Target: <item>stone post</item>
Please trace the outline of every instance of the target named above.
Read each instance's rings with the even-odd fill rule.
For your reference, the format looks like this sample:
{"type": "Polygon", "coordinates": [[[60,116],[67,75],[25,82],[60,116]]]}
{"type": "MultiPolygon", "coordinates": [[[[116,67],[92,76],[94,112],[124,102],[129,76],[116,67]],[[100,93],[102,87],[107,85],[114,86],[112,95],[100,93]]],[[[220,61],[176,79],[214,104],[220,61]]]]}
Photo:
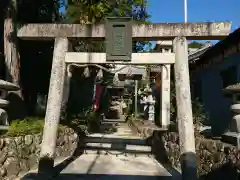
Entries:
{"type": "Polygon", "coordinates": [[[135,91],[134,102],[134,115],[136,119],[138,115],[138,80],[135,80],[135,89],[134,93],[135,91]]]}
{"type": "Polygon", "coordinates": [[[155,105],[154,107],[155,103],[155,99],[154,101],[152,94],[149,94],[148,97],[147,101],[148,105],[148,120],[152,122],[154,122],[154,119],[155,115],[154,117],[155,113],[155,105]]]}
{"type": "Polygon", "coordinates": [[[144,120],[147,120],[148,119],[148,115],[147,108],[148,108],[147,97],[146,95],[143,95],[140,100],[140,104],[143,104],[144,120]]]}
{"type": "MultiPolygon", "coordinates": [[[[68,69],[67,65],[64,63],[65,74],[63,90],[62,106],[62,112],[66,112],[65,111],[67,107],[68,100],[70,91],[70,83],[72,75],[72,73],[68,71],[71,69],[68,69]]],[[[72,43],[68,42],[68,52],[73,52],[73,50],[72,43]]]]}
{"type": "Polygon", "coordinates": [[[196,159],[195,144],[194,129],[192,113],[191,97],[190,90],[189,65],[188,67],[188,50],[187,41],[185,37],[176,37],[173,42],[175,55],[175,86],[176,90],[177,112],[177,117],[179,136],[180,154],[180,158],[182,173],[182,180],[196,180],[197,178],[196,159]]]}
{"type": "Polygon", "coordinates": [[[160,98],[161,103],[160,110],[160,121],[161,121],[160,123],[162,127],[163,128],[167,130],[170,124],[170,75],[171,65],[169,64],[167,65],[162,65],[161,68],[161,77],[162,81],[161,88],[161,94],[160,98]]]}
{"type": "MultiPolygon", "coordinates": [[[[64,89],[63,94],[61,111],[64,112],[66,111],[68,101],[69,97],[70,89],[71,73],[70,75],[67,71],[65,71],[64,86],[63,85],[64,89]]],[[[65,69],[67,69],[66,67],[65,69]]]]}
{"type": "MultiPolygon", "coordinates": [[[[52,68],[51,73],[49,89],[47,105],[45,120],[45,123],[43,133],[43,139],[41,147],[40,162],[42,158],[46,161],[53,161],[50,163],[53,163],[54,159],[55,150],[57,135],[57,130],[59,122],[63,95],[63,88],[65,76],[65,55],[68,49],[68,40],[67,38],[57,37],[55,40],[53,56],[52,68]]],[[[48,163],[45,168],[47,168],[48,163]]],[[[41,163],[38,165],[41,166],[41,163]]]]}

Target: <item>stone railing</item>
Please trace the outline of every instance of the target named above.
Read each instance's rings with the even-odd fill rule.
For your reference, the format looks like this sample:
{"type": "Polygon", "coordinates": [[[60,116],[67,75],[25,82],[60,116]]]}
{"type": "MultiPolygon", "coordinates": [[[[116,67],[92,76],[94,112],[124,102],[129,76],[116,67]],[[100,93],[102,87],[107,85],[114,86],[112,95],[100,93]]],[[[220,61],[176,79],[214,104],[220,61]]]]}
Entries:
{"type": "MultiPolygon", "coordinates": [[[[36,134],[34,135],[29,135],[17,137],[12,137],[0,138],[0,179],[14,179],[19,176],[21,176],[28,172],[31,169],[37,168],[38,162],[39,160],[40,148],[42,140],[42,134],[36,134]]],[[[73,154],[73,153],[78,146],[79,140],[78,134],[71,129],[67,127],[64,131],[59,133],[57,141],[56,153],[56,157],[67,157],[73,154]]]]}
{"type": "MultiPolygon", "coordinates": [[[[196,138],[195,138],[197,158],[197,168],[199,179],[212,179],[210,180],[221,179],[236,180],[239,175],[238,173],[240,169],[240,151],[235,147],[217,140],[206,139],[198,134],[200,133],[195,133],[196,138]]],[[[149,141],[152,145],[152,151],[155,156],[162,164],[166,164],[166,166],[174,168],[176,170],[180,171],[181,168],[180,163],[180,155],[179,140],[179,136],[177,132],[170,132],[162,131],[153,127],[146,126],[142,125],[139,121],[136,122],[132,121],[131,124],[133,131],[146,138],[150,139],[149,141]]]]}

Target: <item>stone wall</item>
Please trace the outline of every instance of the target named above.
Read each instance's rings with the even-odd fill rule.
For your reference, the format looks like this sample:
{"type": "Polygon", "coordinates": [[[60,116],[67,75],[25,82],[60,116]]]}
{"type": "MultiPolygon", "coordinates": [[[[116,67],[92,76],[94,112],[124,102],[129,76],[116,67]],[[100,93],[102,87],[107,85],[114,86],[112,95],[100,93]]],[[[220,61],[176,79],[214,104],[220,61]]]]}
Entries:
{"type": "MultiPolygon", "coordinates": [[[[6,180],[15,179],[19,175],[23,174],[29,171],[30,169],[37,168],[40,151],[40,148],[42,140],[42,134],[38,134],[34,135],[30,135],[15,137],[0,138],[0,179],[6,180]]],[[[57,157],[66,157],[72,154],[78,145],[79,141],[78,134],[71,129],[66,127],[63,132],[59,132],[57,141],[56,154],[57,157]]]]}
{"type": "MultiPolygon", "coordinates": [[[[240,152],[234,147],[230,145],[223,143],[218,140],[206,139],[198,133],[195,133],[196,139],[197,167],[199,179],[222,179],[235,180],[240,177],[238,173],[240,169],[240,152]]],[[[138,133],[143,136],[151,140],[152,146],[153,153],[160,162],[164,164],[169,165],[179,170],[181,169],[180,162],[180,158],[179,137],[177,132],[165,132],[153,127],[145,126],[140,122],[132,122],[131,124],[133,129],[138,133]]]]}

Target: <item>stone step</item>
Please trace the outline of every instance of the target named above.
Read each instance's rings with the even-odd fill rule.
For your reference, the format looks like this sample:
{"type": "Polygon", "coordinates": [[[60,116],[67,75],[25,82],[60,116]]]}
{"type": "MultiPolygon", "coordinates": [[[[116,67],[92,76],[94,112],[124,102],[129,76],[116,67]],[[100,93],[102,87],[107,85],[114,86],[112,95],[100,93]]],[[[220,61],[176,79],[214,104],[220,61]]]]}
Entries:
{"type": "Polygon", "coordinates": [[[138,136],[133,136],[131,133],[131,136],[126,136],[129,134],[119,133],[107,134],[97,133],[93,133],[95,134],[90,134],[86,137],[94,137],[109,138],[119,138],[123,139],[121,138],[128,139],[142,139],[142,138],[138,136]],[[126,135],[123,137],[118,135],[126,135]]]}
{"type": "Polygon", "coordinates": [[[88,137],[96,137],[107,138],[114,139],[112,138],[119,139],[130,141],[131,139],[134,140],[141,140],[147,142],[147,140],[137,135],[133,135],[132,132],[123,132],[125,133],[119,132],[114,132],[116,133],[108,134],[104,134],[104,135],[100,133],[96,133],[88,135],[88,137]]]}
{"type": "Polygon", "coordinates": [[[127,155],[129,156],[119,155],[119,156],[108,154],[109,155],[101,154],[84,154],[77,159],[66,167],[56,179],[60,179],[64,180],[68,179],[89,180],[114,180],[114,179],[118,180],[122,179],[127,180],[148,180],[167,179],[171,179],[171,174],[160,164],[153,158],[146,156],[135,156],[127,155]]]}
{"type": "Polygon", "coordinates": [[[120,122],[124,123],[124,120],[122,119],[109,119],[105,118],[101,121],[104,122],[120,122]]]}
{"type": "Polygon", "coordinates": [[[101,122],[100,126],[100,128],[103,127],[118,126],[120,126],[120,123],[116,122],[101,122]]]}
{"type": "Polygon", "coordinates": [[[101,122],[101,125],[114,125],[119,126],[120,124],[120,123],[115,121],[111,122],[112,121],[105,121],[107,122],[103,121],[105,122],[101,122]]]}
{"type": "Polygon", "coordinates": [[[111,144],[103,143],[105,144],[99,143],[88,143],[86,144],[85,144],[84,148],[87,154],[88,153],[102,153],[100,154],[111,153],[109,154],[114,153],[119,154],[123,153],[128,154],[143,154],[148,155],[152,154],[152,152],[151,147],[147,146],[140,146],[130,145],[114,144],[116,145],[111,144]]]}
{"type": "Polygon", "coordinates": [[[109,152],[113,152],[119,154],[123,153],[128,154],[151,154],[151,147],[147,144],[146,140],[142,139],[139,137],[133,136],[130,129],[122,127],[121,127],[117,130],[120,131],[113,134],[95,134],[89,135],[84,139],[85,145],[84,147],[87,153],[99,153],[103,154],[109,152]]]}
{"type": "Polygon", "coordinates": [[[145,146],[147,145],[146,140],[137,138],[132,138],[126,139],[126,138],[124,139],[116,136],[112,136],[111,138],[111,136],[107,137],[104,136],[102,137],[97,136],[93,137],[95,136],[90,137],[92,136],[87,136],[84,140],[85,143],[101,143],[105,144],[103,143],[112,144],[122,144],[145,146]]]}

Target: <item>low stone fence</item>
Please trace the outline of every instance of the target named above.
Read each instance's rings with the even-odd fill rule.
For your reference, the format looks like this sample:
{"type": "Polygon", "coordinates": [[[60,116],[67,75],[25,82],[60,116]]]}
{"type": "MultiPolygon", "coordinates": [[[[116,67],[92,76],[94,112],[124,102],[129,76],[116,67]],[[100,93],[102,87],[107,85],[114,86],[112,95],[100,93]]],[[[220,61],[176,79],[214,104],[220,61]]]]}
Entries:
{"type": "MultiPolygon", "coordinates": [[[[15,179],[16,177],[29,171],[30,169],[37,168],[39,158],[40,150],[42,139],[42,134],[36,134],[34,135],[30,135],[15,137],[0,138],[0,179],[6,180],[15,179]]],[[[56,157],[67,157],[71,155],[75,150],[78,146],[79,140],[78,134],[71,129],[66,127],[63,132],[59,132],[57,142],[56,153],[56,157]]]]}
{"type": "MultiPolygon", "coordinates": [[[[199,134],[195,133],[196,139],[197,167],[198,175],[199,179],[210,179],[208,180],[222,179],[235,180],[239,178],[240,162],[240,152],[234,147],[228,144],[226,144],[218,140],[206,139],[199,134]]],[[[138,121],[134,122],[135,121],[131,122],[132,129],[140,135],[150,139],[149,143],[152,143],[152,150],[156,158],[163,164],[169,165],[179,170],[181,169],[180,162],[179,136],[177,132],[170,132],[162,131],[159,129],[147,126],[148,125],[144,126],[143,122],[138,121]]]]}

